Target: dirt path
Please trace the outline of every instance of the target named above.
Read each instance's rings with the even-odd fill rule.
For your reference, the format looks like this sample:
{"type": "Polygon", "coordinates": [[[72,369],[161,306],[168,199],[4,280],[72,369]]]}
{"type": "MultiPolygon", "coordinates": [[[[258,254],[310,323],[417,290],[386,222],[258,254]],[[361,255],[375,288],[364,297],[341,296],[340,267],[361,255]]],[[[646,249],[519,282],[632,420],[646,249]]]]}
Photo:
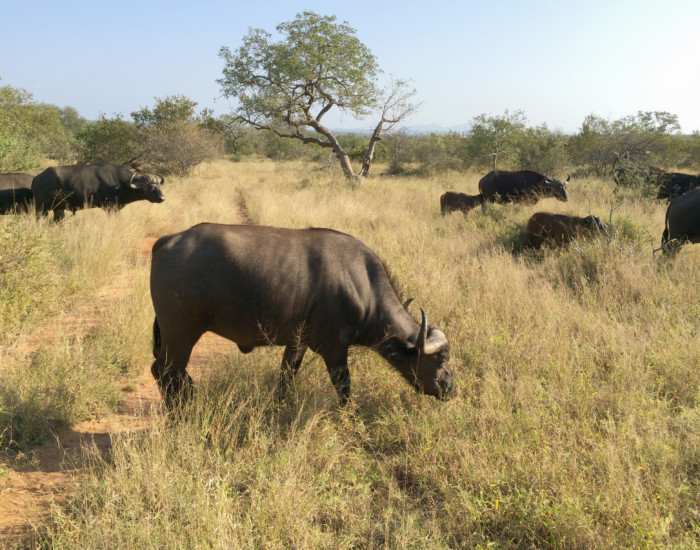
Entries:
{"type": "MultiPolygon", "coordinates": [[[[48,518],[52,505],[64,506],[71,488],[87,473],[93,444],[105,458],[111,451],[111,435],[147,429],[161,412],[161,400],[155,383],[150,373],[151,357],[145,357],[139,376],[123,388],[124,394],[120,408],[117,412],[102,418],[73,425],[57,433],[54,439],[32,449],[9,464],[10,472],[0,472],[0,549],[31,547],[35,526],[48,518]]],[[[55,343],[58,334],[64,337],[78,334],[98,324],[103,315],[117,299],[129,290],[133,275],[127,272],[120,274],[102,287],[93,301],[65,314],[52,318],[8,350],[0,350],[0,364],[24,364],[37,349],[55,343]]],[[[213,334],[205,334],[193,351],[188,370],[195,380],[206,374],[216,357],[234,350],[234,344],[213,334]]],[[[250,217],[243,195],[239,193],[238,204],[240,223],[250,223],[250,217]]],[[[138,255],[147,262],[155,238],[145,238],[138,255]]]]}

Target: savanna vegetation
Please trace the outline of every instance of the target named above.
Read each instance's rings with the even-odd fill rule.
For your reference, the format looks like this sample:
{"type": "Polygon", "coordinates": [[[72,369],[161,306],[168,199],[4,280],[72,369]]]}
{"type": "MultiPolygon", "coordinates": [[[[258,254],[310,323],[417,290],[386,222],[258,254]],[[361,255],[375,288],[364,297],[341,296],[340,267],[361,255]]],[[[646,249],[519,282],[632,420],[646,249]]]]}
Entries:
{"type": "Polygon", "coordinates": [[[579,214],[591,211],[607,221],[618,200],[609,181],[593,176],[572,179],[568,204],[549,199],[537,206],[497,205],[441,217],[438,196],[449,188],[475,193],[479,172],[451,172],[432,177],[390,176],[386,164],[363,187],[349,187],[340,171],[303,162],[259,160],[205,162],[190,176],[169,178],[163,205],[136,203],[115,214],[87,209],[57,225],[29,216],[2,219],[2,346],[4,358],[0,405],[3,456],[29,449],[65,426],[118,409],[123,385],[149,369],[152,313],[148,288],[149,260],[138,253],[145,240],[205,221],[248,222],[289,227],[327,226],[356,235],[380,254],[390,267],[404,298],[413,297],[450,339],[459,395],[446,403],[415,393],[375,352],[356,349],[350,358],[354,402],[341,410],[321,358],[309,353],[299,374],[292,398],[281,407],[272,400],[282,349],[269,347],[243,356],[233,347],[195,375],[198,391],[190,409],[177,422],[158,414],[149,428],[114,436],[108,457],[95,452],[93,466],[62,507],[38,524],[33,545],[50,548],[157,547],[184,548],[248,548],[647,547],[695,548],[700,541],[698,517],[700,438],[700,297],[697,291],[698,247],[687,246],[672,258],[651,252],[662,231],[665,204],[642,197],[625,201],[612,213],[613,243],[591,239],[571,248],[534,253],[523,249],[525,222],[536,209],[579,214]],[[12,347],[54,313],[93,299],[101,285],[128,272],[128,281],[97,324],[84,334],[66,336],[62,345],[37,348],[25,362],[12,363],[12,347]]]}
{"type": "Polygon", "coordinates": [[[158,400],[145,428],[113,435],[108,453],[89,447],[91,467],[49,516],[34,519],[30,548],[587,548],[652,547],[697,548],[700,544],[700,301],[700,246],[685,246],[674,254],[657,254],[667,203],[656,200],[648,167],[700,171],[700,134],[682,134],[676,115],[656,110],[609,121],[591,113],[574,134],[529,124],[523,111],[473,117],[468,132],[414,134],[397,128],[418,106],[408,80],[380,84],[377,61],[346,24],[308,12],[278,27],[279,41],[253,28],[236,51],[223,47],[222,93],[238,100],[240,109],[219,117],[181,94],[155,99],[153,106],[88,122],[73,108],[38,103],[25,89],[0,86],[0,172],[37,172],[49,165],[110,162],[166,174],[164,204],[134,203],[120,211],[84,210],[58,224],[30,215],[1,216],[0,223],[0,495],[14,466],[32,463],[34,450],[76,424],[115,413],[152,364],[148,245],[157,237],[203,222],[329,227],[356,235],[387,261],[403,299],[411,298],[448,337],[459,391],[446,403],[416,393],[372,350],[354,349],[350,361],[354,401],[341,409],[321,358],[308,353],[290,399],[281,404],[273,400],[282,349],[270,348],[243,355],[232,345],[195,370],[196,397],[179,418],[167,417],[158,400]],[[572,173],[568,203],[548,199],[533,206],[488,204],[464,214],[439,215],[439,196],[447,190],[475,194],[480,176],[493,169],[534,169],[557,176],[572,173]],[[592,238],[561,249],[526,250],[524,227],[538,209],[582,216],[592,213],[610,224],[611,239],[592,238]],[[335,132],[320,122],[331,108],[375,118],[367,134],[335,132]],[[51,321],[99,301],[99,318],[88,326],[68,327],[51,321]],[[298,59],[338,73],[310,72],[298,59]],[[629,176],[617,190],[611,175],[629,176]]]}

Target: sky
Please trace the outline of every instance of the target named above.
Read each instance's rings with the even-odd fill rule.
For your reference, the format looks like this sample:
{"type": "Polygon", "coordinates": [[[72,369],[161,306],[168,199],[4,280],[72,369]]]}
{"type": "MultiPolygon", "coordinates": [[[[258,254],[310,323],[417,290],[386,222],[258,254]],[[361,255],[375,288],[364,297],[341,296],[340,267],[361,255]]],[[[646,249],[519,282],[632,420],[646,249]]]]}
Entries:
{"type": "MultiPolygon", "coordinates": [[[[445,128],[463,126],[480,114],[494,116],[522,109],[530,126],[545,124],[551,129],[575,133],[589,113],[613,120],[642,111],[666,111],[677,115],[684,134],[700,130],[700,0],[531,0],[433,1],[355,0],[350,1],[246,0],[137,0],[0,0],[0,84],[28,90],[37,102],[73,107],[86,119],[121,115],[129,121],[131,112],[155,105],[156,98],[182,94],[221,115],[229,112],[236,106],[224,97],[216,80],[222,77],[223,61],[218,54],[223,45],[235,51],[251,27],[274,33],[277,24],[290,21],[303,10],[335,16],[357,30],[357,37],[373,52],[386,78],[410,79],[422,106],[406,123],[412,126],[438,125],[445,128]]],[[[324,121],[332,128],[358,129],[373,126],[377,119],[358,121],[347,115],[335,114],[324,121]]]]}

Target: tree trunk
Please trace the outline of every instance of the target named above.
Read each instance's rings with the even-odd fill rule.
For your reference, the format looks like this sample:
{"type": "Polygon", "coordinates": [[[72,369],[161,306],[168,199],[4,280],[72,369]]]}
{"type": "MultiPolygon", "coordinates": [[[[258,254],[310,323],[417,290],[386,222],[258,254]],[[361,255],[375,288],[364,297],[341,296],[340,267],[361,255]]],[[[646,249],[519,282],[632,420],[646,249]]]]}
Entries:
{"type": "Polygon", "coordinates": [[[377,141],[381,140],[381,134],[383,126],[383,119],[376,127],[371,137],[365,157],[362,166],[360,173],[360,178],[366,178],[369,174],[369,172],[374,155],[377,141]]]}
{"type": "Polygon", "coordinates": [[[347,178],[362,183],[362,176],[356,176],[352,167],[349,156],[344,150],[331,130],[325,127],[316,120],[311,119],[308,123],[316,132],[326,137],[331,145],[333,151],[337,158],[344,173],[347,178]]]}

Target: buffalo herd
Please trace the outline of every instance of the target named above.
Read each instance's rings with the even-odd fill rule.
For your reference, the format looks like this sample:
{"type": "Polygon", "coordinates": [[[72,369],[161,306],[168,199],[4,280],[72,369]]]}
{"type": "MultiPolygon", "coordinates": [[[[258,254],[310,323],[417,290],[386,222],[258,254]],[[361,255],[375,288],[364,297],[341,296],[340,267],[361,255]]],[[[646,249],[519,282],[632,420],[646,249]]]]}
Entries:
{"type": "Polygon", "coordinates": [[[124,205],[141,200],[147,200],[154,203],[159,203],[165,200],[161,187],[164,182],[164,176],[135,172],[123,165],[107,164],[50,167],[36,176],[20,173],[12,173],[0,174],[0,214],[8,214],[16,212],[27,212],[33,202],[37,216],[53,211],[53,219],[57,222],[65,218],[65,209],[75,213],[78,209],[97,207],[105,209],[115,208],[120,210],[124,205]]]}
{"type": "MultiPolygon", "coordinates": [[[[535,204],[541,199],[552,197],[564,202],[568,201],[567,188],[570,176],[564,181],[530,170],[515,171],[492,171],[481,178],[478,184],[479,195],[472,195],[449,191],[440,196],[440,209],[443,216],[457,210],[465,213],[487,202],[535,204]]],[[[650,172],[659,184],[657,198],[670,200],[666,215],[665,229],[662,238],[662,248],[666,251],[672,243],[700,242],[700,176],[665,171],[650,167],[650,172]]],[[[609,238],[606,224],[594,215],[582,217],[544,212],[536,212],[528,221],[525,231],[526,246],[539,249],[542,245],[563,246],[587,235],[600,235],[609,238]]],[[[624,170],[618,169],[613,176],[619,186],[624,176],[624,170]]]]}
{"type": "MultiPolygon", "coordinates": [[[[205,332],[213,332],[234,342],[243,354],[259,346],[284,345],[277,395],[283,398],[308,348],[321,356],[342,405],[350,399],[349,347],[362,346],[373,348],[417,391],[446,400],[454,391],[454,376],[449,364],[449,343],[443,331],[429,324],[422,308],[420,324],[408,312],[409,300],[402,304],[387,268],[378,255],[355,237],[329,229],[287,229],[263,226],[202,223],[182,232],[162,237],[152,247],[150,287],[154,311],[152,372],[169,410],[192,394],[192,380],[186,370],[193,347],[205,332]]],[[[65,212],[86,208],[118,209],[135,201],[163,202],[163,176],[134,171],[123,165],[104,165],[51,167],[34,177],[27,174],[0,174],[0,213],[29,212],[32,202],[37,216],[45,216],[52,210],[56,223],[64,218],[65,212]]],[[[531,170],[490,172],[479,180],[477,196],[448,191],[440,197],[440,213],[468,212],[487,203],[534,203],[546,197],[568,202],[567,186],[570,176],[564,181],[531,170]]],[[[700,190],[697,176],[669,173],[660,183],[659,197],[670,198],[662,240],[664,247],[683,242],[700,242],[700,190]]],[[[527,247],[562,246],[588,235],[608,236],[606,224],[595,216],[581,217],[537,211],[527,222],[525,234],[527,247]]]]}

